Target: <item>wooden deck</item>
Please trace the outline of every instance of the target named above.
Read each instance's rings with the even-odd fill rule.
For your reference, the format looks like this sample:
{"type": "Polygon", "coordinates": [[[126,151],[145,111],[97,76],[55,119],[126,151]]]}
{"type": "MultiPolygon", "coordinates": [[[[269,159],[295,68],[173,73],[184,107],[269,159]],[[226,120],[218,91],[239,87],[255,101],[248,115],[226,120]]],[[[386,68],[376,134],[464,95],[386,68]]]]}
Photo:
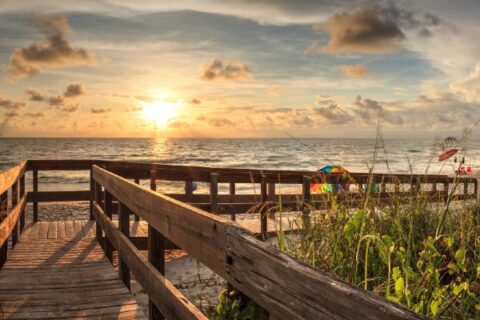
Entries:
{"type": "MultiPolygon", "coordinates": [[[[69,240],[75,240],[83,238],[93,238],[95,235],[95,221],[89,220],[67,220],[65,221],[41,221],[27,226],[22,234],[21,238],[29,240],[44,240],[48,239],[69,240]]],[[[254,234],[260,234],[260,220],[258,214],[243,214],[238,216],[235,222],[245,229],[254,234]]],[[[146,221],[135,221],[132,216],[130,223],[130,237],[148,237],[148,225],[146,221]]],[[[291,222],[294,218],[294,213],[288,213],[282,219],[283,231],[295,230],[299,227],[291,222]]],[[[280,220],[277,216],[275,219],[268,219],[268,230],[274,234],[280,227],[280,220]]],[[[114,224],[118,225],[118,219],[113,219],[114,224]]]]}
{"type": "Polygon", "coordinates": [[[8,261],[0,271],[0,319],[68,319],[77,318],[100,319],[146,319],[144,311],[120,279],[117,272],[112,266],[94,236],[93,223],[84,221],[58,221],[56,222],[40,222],[27,226],[15,248],[10,252],[8,261]]]}

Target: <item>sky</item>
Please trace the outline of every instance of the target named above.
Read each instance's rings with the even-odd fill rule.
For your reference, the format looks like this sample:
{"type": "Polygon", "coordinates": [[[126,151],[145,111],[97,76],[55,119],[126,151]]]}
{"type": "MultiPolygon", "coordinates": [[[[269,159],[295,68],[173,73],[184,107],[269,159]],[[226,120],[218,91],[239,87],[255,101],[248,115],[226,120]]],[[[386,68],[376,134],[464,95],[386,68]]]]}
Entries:
{"type": "Polygon", "coordinates": [[[440,137],[459,134],[480,118],[480,0],[367,1],[363,0],[175,0],[103,0],[63,1],[0,0],[0,135],[15,137],[196,137],[226,138],[269,137],[374,138],[379,117],[384,136],[393,138],[440,137]]]}

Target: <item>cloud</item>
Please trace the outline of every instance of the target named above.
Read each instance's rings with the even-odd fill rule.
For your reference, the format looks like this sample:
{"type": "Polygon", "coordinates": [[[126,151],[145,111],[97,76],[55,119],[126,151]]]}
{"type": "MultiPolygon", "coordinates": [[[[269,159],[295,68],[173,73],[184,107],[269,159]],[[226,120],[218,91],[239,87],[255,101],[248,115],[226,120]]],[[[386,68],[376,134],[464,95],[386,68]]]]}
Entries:
{"type": "Polygon", "coordinates": [[[67,98],[71,98],[86,94],[85,93],[85,89],[82,84],[71,84],[67,86],[66,90],[63,95],[67,98]]]}
{"type": "Polygon", "coordinates": [[[63,96],[59,95],[57,96],[50,96],[48,99],[48,103],[52,106],[59,106],[64,104],[65,100],[63,96]]]}
{"type": "Polygon", "coordinates": [[[26,90],[27,95],[29,95],[29,100],[31,101],[40,102],[45,101],[47,97],[42,93],[38,90],[34,88],[30,88],[26,90]]]}
{"type": "Polygon", "coordinates": [[[111,108],[91,108],[91,113],[98,114],[111,112],[111,108]]]}
{"type": "Polygon", "coordinates": [[[463,79],[455,81],[450,84],[450,89],[464,98],[465,100],[473,102],[480,102],[480,62],[478,62],[473,70],[463,79]]]}
{"type": "Polygon", "coordinates": [[[174,121],[173,121],[168,124],[168,127],[171,128],[175,129],[188,128],[190,127],[190,124],[186,122],[178,120],[174,121]]]}
{"type": "Polygon", "coordinates": [[[383,54],[393,52],[399,49],[400,43],[406,39],[405,35],[394,21],[387,19],[390,17],[382,17],[377,9],[373,8],[365,8],[352,12],[341,12],[334,15],[326,22],[318,24],[314,26],[314,31],[326,31],[330,34],[330,38],[326,46],[320,48],[320,51],[333,54],[348,54],[352,53],[375,54],[383,54]]]}
{"type": "Polygon", "coordinates": [[[371,99],[363,99],[359,94],[353,104],[358,108],[354,109],[354,113],[362,119],[367,123],[373,123],[377,120],[379,116],[381,110],[382,121],[395,125],[399,125],[404,123],[404,119],[400,114],[387,109],[383,107],[378,101],[371,99]]]}
{"type": "Polygon", "coordinates": [[[287,89],[280,87],[275,86],[271,87],[268,87],[267,90],[267,94],[273,96],[277,96],[283,94],[287,91],[287,89]]]}
{"type": "Polygon", "coordinates": [[[155,101],[155,98],[154,98],[150,96],[134,96],[134,98],[141,101],[150,103],[155,101]]]}
{"type": "Polygon", "coordinates": [[[250,68],[246,65],[240,62],[232,60],[227,61],[223,62],[223,60],[215,59],[210,62],[203,65],[202,68],[202,73],[200,79],[208,81],[223,80],[227,81],[240,80],[247,80],[252,78],[252,74],[250,68]]]}
{"type": "Polygon", "coordinates": [[[332,103],[331,105],[320,107],[315,108],[315,112],[321,116],[325,119],[330,123],[340,125],[340,124],[344,124],[350,122],[354,120],[354,117],[344,110],[340,108],[337,104],[332,103]]]}
{"type": "Polygon", "coordinates": [[[0,107],[2,107],[8,110],[17,110],[21,108],[26,106],[26,103],[22,102],[15,101],[8,99],[4,98],[0,96],[0,107]]]}
{"type": "Polygon", "coordinates": [[[201,100],[196,98],[194,98],[187,100],[187,103],[194,105],[198,105],[201,104],[201,100]]]}
{"type": "Polygon", "coordinates": [[[39,118],[44,116],[44,113],[42,112],[38,112],[32,113],[34,112],[30,112],[23,114],[27,117],[35,118],[39,118]]]}
{"type": "Polygon", "coordinates": [[[346,76],[352,78],[362,78],[366,77],[371,74],[370,73],[370,72],[366,65],[362,64],[356,64],[352,65],[341,65],[340,67],[340,71],[346,76]]]}
{"type": "Polygon", "coordinates": [[[62,111],[60,112],[72,113],[77,111],[78,109],[78,104],[76,105],[71,105],[65,106],[61,105],[57,106],[57,110],[62,111]]]}
{"type": "Polygon", "coordinates": [[[235,123],[228,119],[224,118],[210,118],[212,119],[208,119],[208,124],[215,127],[225,127],[227,126],[231,127],[235,127],[235,123]]]}
{"type": "Polygon", "coordinates": [[[127,112],[138,112],[143,110],[143,107],[141,106],[134,106],[130,107],[124,110],[127,112]]]}
{"type": "Polygon", "coordinates": [[[82,48],[73,48],[65,38],[65,34],[71,31],[71,29],[66,18],[62,16],[55,16],[46,18],[38,18],[34,20],[34,24],[46,37],[42,43],[34,43],[26,47],[15,49],[10,58],[10,66],[8,72],[9,75],[16,78],[23,78],[40,72],[44,69],[59,68],[82,65],[94,65],[96,61],[94,54],[82,48]]]}

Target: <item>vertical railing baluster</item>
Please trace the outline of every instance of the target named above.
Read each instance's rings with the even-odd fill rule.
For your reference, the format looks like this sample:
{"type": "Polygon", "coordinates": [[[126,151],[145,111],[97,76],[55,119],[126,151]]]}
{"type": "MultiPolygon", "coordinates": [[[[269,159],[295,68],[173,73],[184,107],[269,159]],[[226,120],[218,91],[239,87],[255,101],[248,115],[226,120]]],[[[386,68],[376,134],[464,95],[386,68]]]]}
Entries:
{"type": "MultiPolygon", "coordinates": [[[[106,190],[105,189],[104,204],[104,211],[107,216],[111,219],[112,219],[112,197],[111,193],[106,190]]],[[[105,253],[108,259],[111,261],[113,260],[113,246],[111,242],[107,237],[105,234],[105,253]]]]}
{"type": "MultiPolygon", "coordinates": [[[[36,196],[38,192],[38,171],[39,170],[35,169],[33,171],[33,192],[36,196]]],[[[38,203],[39,202],[35,201],[33,203],[33,222],[37,222],[38,220],[38,203]]]]}
{"type": "Polygon", "coordinates": [[[193,198],[193,181],[189,180],[185,181],[184,189],[185,191],[185,196],[186,202],[191,202],[193,198]]]}
{"type": "Polygon", "coordinates": [[[271,183],[273,182],[269,183],[268,184],[268,196],[270,201],[275,201],[275,183],[271,183]]]}
{"type": "MultiPolygon", "coordinates": [[[[25,194],[25,174],[24,172],[20,178],[19,191],[19,196],[21,200],[25,194]]],[[[23,209],[20,216],[20,232],[22,232],[25,226],[25,208],[23,208],[23,209]]]]}
{"type": "Polygon", "coordinates": [[[210,212],[214,213],[218,213],[218,178],[219,174],[211,171],[210,176],[210,212]]]}
{"type": "MultiPolygon", "coordinates": [[[[12,209],[17,205],[18,201],[18,179],[12,186],[11,191],[12,189],[11,196],[11,207],[12,209]]],[[[14,248],[18,241],[19,233],[19,227],[18,218],[17,220],[12,231],[12,248],[14,248]]]]}
{"type": "MultiPolygon", "coordinates": [[[[149,225],[148,228],[148,259],[151,264],[163,275],[165,275],[165,241],[164,236],[155,229],[149,225]]],[[[149,300],[149,320],[160,320],[165,319],[161,313],[151,300],[149,300]]],[[[156,191],[156,171],[151,169],[150,174],[150,186],[151,190],[156,191]]]]}
{"type": "MultiPolygon", "coordinates": [[[[139,185],[140,184],[140,180],[139,178],[135,178],[134,180],[135,184],[139,185]]],[[[139,217],[136,213],[135,215],[134,213],[135,221],[140,221],[140,215],[139,217]]]]}
{"type": "MultiPolygon", "coordinates": [[[[120,231],[129,237],[130,229],[130,209],[123,204],[119,200],[118,222],[118,226],[120,231]]],[[[121,279],[127,288],[130,289],[130,272],[127,265],[119,254],[119,274],[121,279]]]]}
{"type": "MultiPolygon", "coordinates": [[[[235,200],[236,186],[235,182],[230,182],[229,185],[229,191],[230,199],[230,203],[234,203],[235,200]]],[[[236,220],[236,213],[234,208],[232,205],[233,210],[231,213],[231,220],[234,221],[236,220]]]]}
{"type": "Polygon", "coordinates": [[[261,186],[261,201],[262,201],[260,209],[261,235],[263,239],[267,239],[268,227],[267,205],[268,198],[267,189],[266,177],[262,175],[261,186]]]}
{"type": "Polygon", "coordinates": [[[89,202],[90,206],[90,213],[89,218],[90,220],[94,220],[93,209],[93,202],[95,198],[95,183],[93,177],[93,171],[91,167],[90,170],[90,198],[89,202]]]}
{"type": "MultiPolygon", "coordinates": [[[[1,194],[0,197],[0,221],[1,221],[6,218],[7,213],[8,197],[8,190],[1,194]]],[[[8,252],[8,241],[9,243],[8,237],[0,247],[0,267],[1,269],[7,260],[8,252]]]]}
{"type": "MultiPolygon", "coordinates": [[[[94,198],[95,202],[98,206],[102,207],[102,187],[98,182],[94,181],[94,198]]],[[[96,238],[100,245],[102,245],[102,229],[100,224],[97,220],[95,224],[96,226],[96,238]]]]}
{"type": "Polygon", "coordinates": [[[310,227],[310,220],[308,208],[311,200],[310,187],[310,183],[311,179],[307,176],[303,176],[302,181],[302,209],[301,207],[302,214],[302,218],[305,229],[308,230],[310,227]]]}

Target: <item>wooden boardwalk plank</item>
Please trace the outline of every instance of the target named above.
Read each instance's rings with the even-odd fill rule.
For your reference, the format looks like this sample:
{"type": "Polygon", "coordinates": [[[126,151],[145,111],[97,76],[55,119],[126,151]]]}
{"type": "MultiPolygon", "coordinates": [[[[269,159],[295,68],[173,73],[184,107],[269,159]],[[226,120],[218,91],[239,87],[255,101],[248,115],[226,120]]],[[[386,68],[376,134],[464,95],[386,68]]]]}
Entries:
{"type": "Polygon", "coordinates": [[[94,237],[92,221],[64,221],[50,222],[42,221],[27,227],[29,231],[25,233],[9,256],[8,261],[0,271],[0,298],[4,319],[73,319],[77,318],[126,319],[146,319],[143,308],[120,280],[117,272],[112,266],[94,237]]]}
{"type": "Polygon", "coordinates": [[[69,240],[73,239],[75,237],[75,233],[73,221],[69,220],[64,222],[65,224],[65,238],[69,240]]]}
{"type": "Polygon", "coordinates": [[[48,222],[48,229],[47,238],[50,239],[57,239],[57,224],[54,220],[53,222],[48,222]]]}
{"type": "Polygon", "coordinates": [[[56,222],[57,226],[57,233],[58,239],[65,239],[65,222],[63,221],[58,221],[56,222]]]}

